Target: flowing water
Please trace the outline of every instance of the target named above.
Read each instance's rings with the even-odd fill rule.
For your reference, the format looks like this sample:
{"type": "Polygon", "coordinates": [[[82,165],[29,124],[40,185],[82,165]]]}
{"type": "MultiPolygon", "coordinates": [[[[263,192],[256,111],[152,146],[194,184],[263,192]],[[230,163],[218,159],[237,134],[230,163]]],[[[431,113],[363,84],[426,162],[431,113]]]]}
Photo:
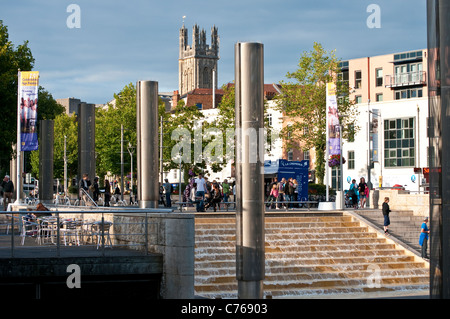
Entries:
{"type": "MultiPolygon", "coordinates": [[[[365,226],[351,216],[336,214],[332,216],[322,216],[311,213],[309,217],[301,216],[297,217],[266,215],[265,222],[265,268],[264,293],[266,297],[277,298],[292,298],[344,296],[348,299],[349,294],[407,291],[420,291],[427,295],[429,284],[429,270],[426,263],[365,226]]],[[[196,216],[195,281],[196,295],[208,298],[237,298],[237,281],[235,275],[235,217],[208,218],[196,216]]]]}

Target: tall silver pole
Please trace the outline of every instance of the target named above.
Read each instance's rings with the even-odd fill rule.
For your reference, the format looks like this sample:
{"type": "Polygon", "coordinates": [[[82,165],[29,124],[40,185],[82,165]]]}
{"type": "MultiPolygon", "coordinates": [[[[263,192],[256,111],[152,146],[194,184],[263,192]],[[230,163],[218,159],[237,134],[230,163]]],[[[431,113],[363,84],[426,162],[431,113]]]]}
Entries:
{"type": "Polygon", "coordinates": [[[340,167],[339,182],[341,194],[341,200],[340,198],[341,208],[344,209],[345,207],[345,197],[343,177],[344,177],[343,170],[343,134],[342,125],[343,124],[339,123],[339,127],[340,153],[340,167]]]}
{"type": "MultiPolygon", "coordinates": [[[[326,137],[325,158],[325,182],[324,182],[326,189],[326,202],[329,202],[329,189],[328,185],[329,179],[329,167],[328,163],[329,159],[329,147],[328,143],[329,139],[329,124],[328,107],[328,103],[327,101],[326,112],[326,137]]],[[[328,102],[328,95],[329,97],[328,89],[328,85],[326,85],[326,97],[328,102]]]]}
{"type": "Polygon", "coordinates": [[[158,207],[159,196],[158,169],[158,137],[158,82],[152,81],[137,81],[137,158],[138,168],[137,172],[138,182],[137,181],[139,205],[142,208],[154,208],[158,207]]]}
{"type": "Polygon", "coordinates": [[[163,185],[163,116],[161,116],[160,119],[160,167],[159,165],[160,171],[160,185],[163,185]]]}
{"type": "Polygon", "coordinates": [[[263,44],[257,43],[237,43],[235,47],[236,121],[236,209],[236,277],[238,281],[238,298],[247,299],[258,299],[263,298],[263,282],[265,275],[265,251],[264,212],[264,152],[264,138],[259,134],[264,127],[264,99],[263,95],[264,75],[263,44]]]}
{"type": "MultiPolygon", "coordinates": [[[[367,186],[369,189],[370,191],[371,181],[371,146],[370,148],[371,137],[370,139],[371,131],[370,127],[371,125],[371,121],[370,112],[371,114],[370,107],[370,99],[368,99],[368,124],[367,128],[368,132],[368,161],[367,172],[368,176],[367,181],[367,186]]],[[[370,207],[370,196],[366,198],[365,208],[366,207],[370,207]]]]}
{"type": "Polygon", "coordinates": [[[124,137],[124,127],[122,123],[121,125],[121,152],[120,156],[121,160],[121,199],[123,202],[124,196],[124,155],[123,157],[124,151],[123,147],[124,137]]]}
{"type": "Polygon", "coordinates": [[[66,142],[67,138],[65,134],[64,137],[64,195],[67,196],[68,196],[67,187],[67,151],[66,142]]]}
{"type": "Polygon", "coordinates": [[[16,186],[16,199],[15,203],[20,205],[20,200],[22,191],[21,164],[21,129],[20,106],[20,93],[19,89],[21,84],[21,73],[19,68],[18,73],[18,83],[17,106],[17,132],[16,155],[16,178],[17,176],[15,188],[16,186]]]}

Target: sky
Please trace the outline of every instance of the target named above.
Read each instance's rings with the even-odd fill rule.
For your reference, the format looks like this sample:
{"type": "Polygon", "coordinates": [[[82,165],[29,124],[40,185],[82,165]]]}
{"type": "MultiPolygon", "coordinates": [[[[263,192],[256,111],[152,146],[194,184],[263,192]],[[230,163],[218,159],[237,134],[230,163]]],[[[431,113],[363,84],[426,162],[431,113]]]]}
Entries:
{"type": "Polygon", "coordinates": [[[27,40],[35,60],[34,70],[40,71],[40,83],[55,99],[73,97],[88,103],[103,104],[109,101],[127,85],[142,80],[158,81],[159,92],[172,92],[178,88],[179,30],[184,24],[188,30],[189,45],[192,45],[192,27],[196,24],[207,33],[207,45],[211,43],[211,26],[217,26],[220,39],[220,59],[218,63],[218,86],[234,81],[234,45],[239,42],[258,42],[264,44],[264,83],[278,83],[286,79],[286,73],[296,71],[302,53],[312,50],[314,42],[320,43],[327,51],[336,50],[335,55],[343,60],[395,53],[426,48],[426,0],[231,0],[225,1],[203,0],[195,1],[167,0],[163,1],[145,0],[0,0],[0,19],[8,28],[10,41],[16,46],[27,40]],[[73,10],[72,4],[76,5],[79,10],[73,10]]]}

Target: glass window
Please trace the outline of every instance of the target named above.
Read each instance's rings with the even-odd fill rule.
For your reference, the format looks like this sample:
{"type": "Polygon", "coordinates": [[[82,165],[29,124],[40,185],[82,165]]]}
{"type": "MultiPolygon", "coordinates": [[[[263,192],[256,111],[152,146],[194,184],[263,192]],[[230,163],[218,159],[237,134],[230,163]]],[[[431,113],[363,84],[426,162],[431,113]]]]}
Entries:
{"type": "Polygon", "coordinates": [[[382,93],[378,93],[377,95],[376,93],[376,101],[378,102],[382,102],[383,100],[383,94],[382,93]]]}
{"type": "Polygon", "coordinates": [[[355,71],[355,89],[360,89],[362,85],[362,72],[360,71],[355,71]]]}
{"type": "Polygon", "coordinates": [[[355,169],[355,152],[353,151],[348,151],[348,162],[347,160],[348,165],[348,169],[355,169]]]}
{"type": "Polygon", "coordinates": [[[293,159],[293,151],[291,148],[288,152],[287,156],[289,161],[292,161],[293,159]]]}
{"type": "Polygon", "coordinates": [[[380,67],[379,69],[376,69],[376,86],[379,87],[383,85],[383,71],[380,67]]]}
{"type": "Polygon", "coordinates": [[[303,150],[303,159],[306,160],[310,160],[310,152],[309,150],[305,150],[304,152],[303,150]]]}
{"type": "Polygon", "coordinates": [[[384,160],[385,167],[413,167],[415,162],[415,153],[414,118],[402,118],[400,119],[392,119],[384,121],[384,137],[385,141],[384,160]]]}

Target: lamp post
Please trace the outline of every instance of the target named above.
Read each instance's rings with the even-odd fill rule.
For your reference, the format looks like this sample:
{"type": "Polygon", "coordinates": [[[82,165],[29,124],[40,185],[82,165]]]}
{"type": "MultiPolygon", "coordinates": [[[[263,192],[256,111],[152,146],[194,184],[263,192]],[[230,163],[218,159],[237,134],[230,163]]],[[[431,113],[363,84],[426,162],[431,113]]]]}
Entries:
{"type": "Polygon", "coordinates": [[[136,148],[132,146],[131,143],[129,143],[127,148],[130,155],[131,163],[130,183],[130,202],[131,202],[133,194],[133,156],[135,149],[136,148]]]}

